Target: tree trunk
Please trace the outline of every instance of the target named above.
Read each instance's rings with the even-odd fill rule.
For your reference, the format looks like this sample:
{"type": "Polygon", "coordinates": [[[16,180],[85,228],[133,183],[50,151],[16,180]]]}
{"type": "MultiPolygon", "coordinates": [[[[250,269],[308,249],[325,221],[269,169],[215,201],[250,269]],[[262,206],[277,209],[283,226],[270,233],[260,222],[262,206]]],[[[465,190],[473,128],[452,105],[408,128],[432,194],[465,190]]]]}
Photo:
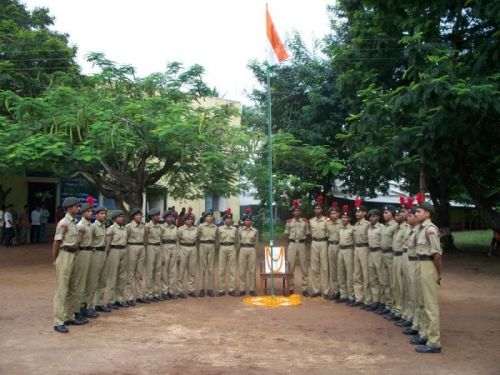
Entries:
{"type": "Polygon", "coordinates": [[[12,188],[9,188],[5,190],[3,189],[3,185],[0,184],[0,206],[2,206],[6,205],[6,199],[8,195],[9,195],[12,190],[12,188]]]}

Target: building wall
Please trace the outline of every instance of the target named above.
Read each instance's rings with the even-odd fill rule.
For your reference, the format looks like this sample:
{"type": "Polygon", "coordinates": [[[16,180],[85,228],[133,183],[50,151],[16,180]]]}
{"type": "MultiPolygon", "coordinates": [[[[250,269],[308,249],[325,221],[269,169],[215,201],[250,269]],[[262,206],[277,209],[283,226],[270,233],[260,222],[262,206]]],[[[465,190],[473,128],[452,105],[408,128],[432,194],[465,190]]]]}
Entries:
{"type": "Polygon", "coordinates": [[[25,176],[0,176],[0,183],[4,191],[10,188],[13,190],[8,194],[4,203],[5,205],[12,204],[17,212],[21,212],[23,207],[27,203],[28,199],[28,185],[25,176]]]}

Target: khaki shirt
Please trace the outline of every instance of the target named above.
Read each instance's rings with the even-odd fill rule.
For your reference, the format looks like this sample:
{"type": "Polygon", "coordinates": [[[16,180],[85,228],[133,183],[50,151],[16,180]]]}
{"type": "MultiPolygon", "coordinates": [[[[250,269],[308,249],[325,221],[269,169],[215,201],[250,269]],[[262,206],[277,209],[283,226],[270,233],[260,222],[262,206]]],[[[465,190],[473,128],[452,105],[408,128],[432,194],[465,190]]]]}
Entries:
{"type": "Polygon", "coordinates": [[[101,247],[105,246],[105,240],[106,230],[104,222],[100,222],[99,220],[96,220],[91,226],[92,231],[93,235],[92,246],[95,247],[101,247]]]}
{"type": "MultiPolygon", "coordinates": [[[[367,220],[363,218],[363,219],[357,221],[354,227],[354,240],[356,245],[359,245],[364,243],[368,244],[368,229],[370,225],[370,224],[367,220]]],[[[368,248],[368,245],[364,246],[368,248]]],[[[361,247],[363,246],[359,246],[357,247],[361,247]]]]}
{"type": "Polygon", "coordinates": [[[162,233],[162,228],[160,224],[159,223],[155,223],[154,224],[152,220],[145,225],[147,236],[147,244],[156,246],[161,245],[162,233]]]}
{"type": "Polygon", "coordinates": [[[430,219],[426,219],[422,224],[416,234],[416,251],[418,255],[426,255],[431,256],[436,253],[441,255],[442,251],[440,243],[440,236],[438,228],[432,223],[430,219]]]}
{"type": "Polygon", "coordinates": [[[328,237],[327,230],[327,218],[323,216],[322,215],[319,219],[315,216],[309,220],[309,223],[311,232],[311,236],[314,238],[326,238],[328,237]]]}
{"type": "Polygon", "coordinates": [[[394,234],[398,226],[398,224],[393,220],[391,220],[383,225],[381,231],[381,248],[383,249],[392,248],[393,244],[393,240],[394,234]]]}
{"type": "Polygon", "coordinates": [[[410,231],[409,238],[407,243],[408,255],[409,256],[415,256],[417,255],[416,248],[416,235],[418,231],[420,228],[420,224],[419,224],[410,229],[410,231]]]}
{"type": "Polygon", "coordinates": [[[300,217],[298,221],[293,218],[286,221],[284,234],[287,236],[291,243],[295,240],[305,240],[307,236],[311,234],[309,224],[307,220],[300,217]]]}
{"type": "Polygon", "coordinates": [[[66,214],[63,219],[61,219],[57,225],[54,240],[57,241],[62,241],[60,245],[65,247],[76,248],[79,244],[80,238],[79,233],[76,226],[76,222],[74,217],[67,213],[66,214]]]}
{"type": "Polygon", "coordinates": [[[239,232],[238,230],[240,244],[249,244],[256,245],[258,242],[258,230],[253,227],[252,226],[248,228],[244,226],[239,228],[239,232]]]}
{"type": "Polygon", "coordinates": [[[238,229],[232,225],[228,226],[226,225],[222,225],[222,226],[218,228],[218,237],[219,243],[221,246],[225,246],[221,244],[224,242],[227,243],[234,243],[236,246],[239,238],[238,233],[238,229]]]}
{"type": "Polygon", "coordinates": [[[217,236],[217,229],[218,229],[216,225],[212,223],[210,224],[209,224],[205,222],[201,224],[200,224],[198,228],[198,235],[200,240],[203,241],[215,241],[217,236]]]}
{"type": "Polygon", "coordinates": [[[381,247],[381,231],[383,226],[381,223],[377,223],[374,225],[370,225],[368,229],[368,240],[369,246],[370,248],[374,248],[381,247]]]}
{"type": "Polygon", "coordinates": [[[407,223],[403,222],[399,224],[398,225],[393,238],[393,242],[392,246],[394,251],[403,251],[403,246],[405,243],[405,238],[407,234],[407,228],[409,227],[407,223]]]}
{"type": "Polygon", "coordinates": [[[177,233],[181,247],[183,243],[192,244],[192,243],[196,243],[197,237],[197,230],[194,226],[188,227],[186,225],[182,225],[184,226],[179,227],[177,233]]]}
{"type": "Polygon", "coordinates": [[[354,244],[354,228],[349,222],[346,226],[342,225],[340,225],[339,230],[339,246],[353,246],[354,244]]]}
{"type": "Polygon", "coordinates": [[[92,231],[90,226],[91,224],[86,218],[82,217],[82,218],[78,223],[76,226],[80,234],[80,247],[88,247],[92,245],[92,231]]]}
{"type": "Polygon", "coordinates": [[[173,224],[162,223],[162,240],[173,240],[177,242],[178,241],[177,234],[178,228],[173,224]]]}
{"type": "Polygon", "coordinates": [[[127,243],[127,234],[125,226],[121,226],[116,223],[112,223],[114,224],[108,228],[106,232],[107,240],[107,249],[108,251],[110,246],[125,246],[127,243]]]}
{"type": "Polygon", "coordinates": [[[403,251],[407,251],[408,247],[408,243],[411,230],[412,229],[410,225],[406,223],[403,239],[403,251]]]}
{"type": "Polygon", "coordinates": [[[144,244],[145,230],[145,226],[142,222],[138,223],[136,221],[132,221],[125,226],[127,232],[128,238],[128,242],[131,243],[140,243],[144,244]]]}
{"type": "Polygon", "coordinates": [[[328,219],[327,224],[327,229],[328,239],[331,241],[339,241],[339,231],[341,224],[342,226],[341,221],[337,218],[334,222],[330,219],[328,219]]]}

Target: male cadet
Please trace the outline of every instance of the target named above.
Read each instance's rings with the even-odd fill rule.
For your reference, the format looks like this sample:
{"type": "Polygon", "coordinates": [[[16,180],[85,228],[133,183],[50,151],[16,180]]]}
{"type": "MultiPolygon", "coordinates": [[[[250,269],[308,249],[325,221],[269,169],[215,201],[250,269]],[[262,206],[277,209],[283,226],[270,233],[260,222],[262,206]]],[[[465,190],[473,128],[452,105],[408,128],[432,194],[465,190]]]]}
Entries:
{"type": "MultiPolygon", "coordinates": [[[[95,313],[96,307],[95,302],[95,298],[98,282],[103,271],[106,258],[105,245],[105,238],[106,232],[105,223],[107,212],[106,208],[102,206],[99,206],[94,210],[95,214],[95,222],[91,224],[92,240],[92,248],[93,248],[85,295],[85,299],[87,303],[90,314],[95,313]]],[[[112,311],[107,307],[101,306],[101,311],[112,311]]]]}
{"type": "Polygon", "coordinates": [[[331,208],[328,210],[329,218],[327,222],[328,246],[329,279],[330,283],[330,300],[338,300],[340,296],[337,274],[337,264],[339,248],[339,229],[341,225],[341,222],[339,218],[340,210],[338,206],[338,202],[334,201],[331,208]]]}
{"type": "Polygon", "coordinates": [[[435,211],[433,205],[429,202],[424,202],[418,206],[416,213],[416,219],[421,226],[416,235],[416,250],[418,259],[417,264],[419,276],[419,280],[422,293],[426,319],[423,329],[424,336],[416,337],[410,342],[417,345],[422,344],[422,346],[417,347],[416,351],[420,353],[441,353],[440,334],[440,321],[439,312],[438,289],[441,279],[441,264],[442,250],[440,244],[440,236],[438,228],[431,222],[431,216],[435,211]]]}
{"type": "Polygon", "coordinates": [[[111,217],[114,223],[106,230],[106,251],[108,252],[109,262],[107,286],[108,296],[108,308],[119,309],[119,307],[130,307],[126,302],[125,289],[127,280],[128,272],[126,244],[127,246],[127,232],[124,223],[125,218],[122,210],[113,210],[111,217]]]}
{"type": "Polygon", "coordinates": [[[402,242],[403,242],[402,248],[403,254],[401,258],[401,273],[403,286],[402,291],[402,307],[401,314],[402,318],[398,321],[394,324],[401,327],[409,327],[412,325],[413,315],[413,308],[411,294],[411,288],[410,269],[408,253],[408,243],[411,227],[407,220],[408,218],[410,205],[412,205],[412,199],[410,196],[407,201],[404,196],[400,198],[401,205],[400,210],[400,214],[403,218],[404,222],[403,221],[404,230],[402,242]]]}
{"type": "Polygon", "coordinates": [[[251,213],[246,213],[243,218],[243,225],[239,230],[239,242],[240,246],[239,259],[240,296],[244,296],[246,293],[246,285],[247,273],[249,278],[249,294],[256,297],[256,246],[258,242],[258,231],[252,225],[252,218],[251,213]]]}
{"type": "Polygon", "coordinates": [[[325,299],[329,299],[329,287],[328,262],[328,257],[327,252],[328,248],[327,219],[322,213],[323,196],[317,196],[314,208],[314,212],[315,216],[309,220],[312,240],[311,245],[311,261],[312,283],[312,292],[311,297],[318,297],[322,293],[325,299]]]}
{"type": "Polygon", "coordinates": [[[377,313],[381,315],[389,314],[392,312],[393,300],[392,290],[393,286],[392,271],[393,251],[392,247],[394,234],[397,228],[397,224],[394,220],[394,215],[395,207],[389,205],[383,206],[383,215],[385,224],[382,226],[381,233],[382,268],[382,285],[385,304],[378,309],[377,313]]]}
{"type": "Polygon", "coordinates": [[[209,297],[215,297],[214,288],[214,267],[215,245],[218,227],[213,222],[213,214],[209,210],[200,220],[204,221],[198,227],[199,250],[200,264],[200,286],[199,297],[205,297],[205,288],[209,297]]]}
{"type": "Polygon", "coordinates": [[[355,241],[354,258],[354,264],[353,283],[356,302],[352,306],[362,306],[362,310],[368,308],[372,303],[371,290],[369,284],[369,271],[368,262],[369,254],[368,231],[370,224],[365,218],[366,214],[366,207],[361,204],[361,199],[357,198],[355,201],[355,209],[356,223],[354,227],[354,237],[355,241]]]}
{"type": "Polygon", "coordinates": [[[225,279],[226,267],[228,271],[228,280],[229,296],[237,296],[235,289],[236,257],[236,247],[238,243],[238,229],[234,226],[232,224],[233,215],[230,208],[228,208],[223,216],[224,223],[218,230],[219,256],[219,291],[217,296],[225,296],[225,279]]]}
{"type": "Polygon", "coordinates": [[[177,297],[182,298],[187,298],[183,291],[184,278],[186,271],[188,275],[188,295],[191,297],[196,297],[195,288],[195,278],[197,258],[197,251],[196,247],[197,235],[197,229],[193,226],[194,220],[194,215],[187,213],[189,214],[184,215],[184,225],[178,228],[177,234],[180,247],[180,261],[178,270],[177,287],[177,297]]]}
{"type": "Polygon", "coordinates": [[[353,285],[353,274],[354,228],[350,223],[349,205],[344,205],[342,209],[341,218],[341,225],[339,229],[339,249],[337,261],[337,271],[340,293],[340,297],[335,303],[342,303],[347,302],[348,305],[352,305],[355,303],[355,299],[353,285]]]}
{"type": "Polygon", "coordinates": [[[159,222],[160,218],[160,210],[156,208],[153,208],[148,211],[149,221],[145,227],[146,259],[146,291],[148,300],[153,302],[162,301],[161,278],[163,258],[162,231],[162,227],[159,222]]]}
{"type": "Polygon", "coordinates": [[[144,298],[142,290],[142,282],[144,274],[144,270],[146,257],[145,244],[145,226],[142,222],[142,213],[140,208],[132,208],[130,214],[131,222],[125,226],[127,234],[127,246],[128,268],[125,296],[129,306],[135,306],[135,301],[142,303],[146,303],[150,302],[145,299],[144,298]]]}
{"type": "Polygon", "coordinates": [[[162,239],[164,263],[162,267],[162,275],[161,279],[162,291],[162,298],[165,300],[176,299],[176,291],[177,261],[179,254],[177,234],[177,228],[174,224],[174,217],[172,211],[168,210],[163,214],[164,222],[162,226],[162,239]]]}
{"type": "MultiPolygon", "coordinates": [[[[297,199],[293,201],[292,211],[293,217],[287,221],[285,227],[285,233],[287,245],[287,254],[290,272],[294,274],[296,264],[299,263],[302,276],[302,293],[305,297],[309,297],[308,286],[308,270],[306,248],[305,244],[308,237],[310,237],[310,227],[307,219],[301,217],[302,213],[299,200],[297,199]]],[[[290,281],[290,293],[293,294],[294,284],[294,277],[292,277],[290,281]]]]}
{"type": "Polygon", "coordinates": [[[368,260],[369,270],[369,282],[373,303],[364,310],[370,311],[374,311],[384,304],[384,297],[382,289],[381,291],[382,273],[382,263],[381,240],[381,234],[382,224],[379,223],[380,216],[380,212],[377,208],[369,211],[367,216],[370,223],[368,230],[368,237],[369,249],[370,251],[368,260]]]}
{"type": "MultiPolygon", "coordinates": [[[[67,303],[71,300],[69,287],[72,277],[75,277],[74,271],[75,255],[78,250],[80,237],[75,222],[75,216],[78,212],[80,207],[80,203],[78,199],[73,197],[69,197],[63,200],[62,206],[66,209],[66,213],[63,219],[61,219],[57,225],[52,251],[56,270],[56,284],[53,302],[54,306],[54,331],[62,333],[68,333],[69,331],[65,325],[65,319],[73,312],[72,307],[67,303]]],[[[71,322],[72,324],[79,325],[85,324],[82,316],[71,322]]]]}
{"type": "Polygon", "coordinates": [[[90,221],[93,214],[93,210],[92,206],[85,202],[80,208],[80,212],[82,216],[81,220],[78,222],[77,227],[80,237],[80,244],[79,251],[75,257],[75,287],[76,289],[75,298],[73,302],[73,311],[74,311],[84,317],[97,318],[97,314],[88,309],[87,309],[89,302],[85,300],[85,295],[93,249],[92,244],[93,238],[90,221]]]}

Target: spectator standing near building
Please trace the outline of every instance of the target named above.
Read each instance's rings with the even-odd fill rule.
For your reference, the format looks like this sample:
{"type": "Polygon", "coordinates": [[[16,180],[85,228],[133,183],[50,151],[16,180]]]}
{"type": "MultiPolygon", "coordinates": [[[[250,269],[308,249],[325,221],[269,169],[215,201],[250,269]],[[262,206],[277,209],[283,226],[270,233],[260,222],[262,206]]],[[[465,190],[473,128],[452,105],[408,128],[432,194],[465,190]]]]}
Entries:
{"type": "Polygon", "coordinates": [[[34,243],[38,243],[40,240],[40,229],[41,221],[40,206],[36,206],[35,210],[32,211],[31,216],[31,242],[34,243]]]}
{"type": "Polygon", "coordinates": [[[47,242],[47,230],[48,220],[50,216],[50,212],[49,211],[46,207],[42,202],[40,212],[40,241],[43,242],[47,242]]]}
{"type": "Polygon", "coordinates": [[[30,242],[30,217],[29,206],[25,204],[23,211],[19,217],[20,233],[20,244],[29,244],[30,242]]]}

